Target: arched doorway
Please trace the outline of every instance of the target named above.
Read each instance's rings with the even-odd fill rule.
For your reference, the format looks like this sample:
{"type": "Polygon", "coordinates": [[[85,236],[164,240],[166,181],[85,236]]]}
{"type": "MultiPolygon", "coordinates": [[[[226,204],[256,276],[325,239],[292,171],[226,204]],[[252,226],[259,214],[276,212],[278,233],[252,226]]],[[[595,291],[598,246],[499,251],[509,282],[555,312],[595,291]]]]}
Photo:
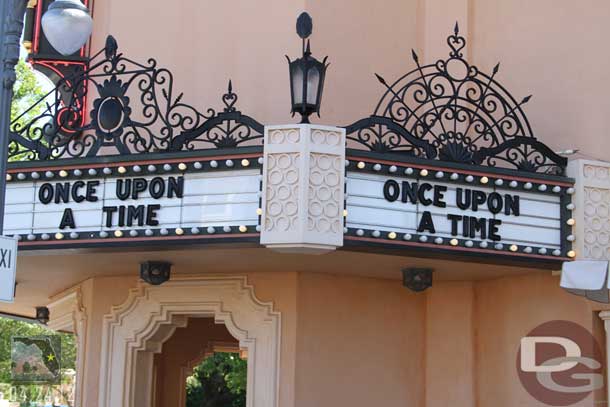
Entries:
{"type": "Polygon", "coordinates": [[[246,407],[278,406],[278,396],[280,327],[280,313],[273,311],[272,304],[259,301],[255,296],[253,288],[247,284],[245,277],[177,278],[160,286],[150,286],[143,283],[131,292],[126,302],[116,308],[105,318],[103,332],[99,407],[153,407],[155,399],[155,364],[154,355],[161,353],[164,343],[170,339],[177,329],[187,327],[190,318],[213,318],[215,323],[224,325],[230,334],[248,354],[248,367],[246,407]]]}

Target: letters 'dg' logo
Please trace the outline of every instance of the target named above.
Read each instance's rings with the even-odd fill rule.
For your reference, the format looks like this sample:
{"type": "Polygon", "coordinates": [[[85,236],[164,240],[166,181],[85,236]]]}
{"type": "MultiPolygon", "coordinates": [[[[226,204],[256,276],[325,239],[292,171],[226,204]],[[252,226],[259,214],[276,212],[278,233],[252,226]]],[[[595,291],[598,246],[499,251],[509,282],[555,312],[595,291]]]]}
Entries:
{"type": "Polygon", "coordinates": [[[583,327],[575,323],[567,321],[550,321],[535,328],[526,336],[522,338],[517,358],[517,370],[521,382],[530,395],[542,403],[553,406],[567,406],[575,404],[587,397],[591,392],[604,386],[601,352],[597,342],[591,333],[583,327]]]}

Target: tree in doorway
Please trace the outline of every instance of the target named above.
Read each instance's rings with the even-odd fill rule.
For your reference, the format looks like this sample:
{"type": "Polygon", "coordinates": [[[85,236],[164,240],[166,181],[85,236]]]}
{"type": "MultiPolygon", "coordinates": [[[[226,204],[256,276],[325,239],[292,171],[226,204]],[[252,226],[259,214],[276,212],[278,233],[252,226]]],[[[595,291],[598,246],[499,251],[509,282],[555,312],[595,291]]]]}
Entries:
{"type": "Polygon", "coordinates": [[[247,362],[239,357],[239,354],[231,353],[216,353],[206,359],[194,369],[193,373],[187,380],[187,407],[245,407],[246,395],[247,362]]]}

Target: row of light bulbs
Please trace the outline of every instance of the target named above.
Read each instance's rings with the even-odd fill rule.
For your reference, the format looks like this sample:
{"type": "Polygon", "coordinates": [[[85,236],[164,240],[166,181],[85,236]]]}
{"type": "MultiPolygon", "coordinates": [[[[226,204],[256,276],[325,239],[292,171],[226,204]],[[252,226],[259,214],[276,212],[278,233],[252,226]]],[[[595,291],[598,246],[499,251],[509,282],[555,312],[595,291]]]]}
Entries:
{"type": "MultiPolygon", "coordinates": [[[[123,175],[130,171],[134,173],[141,173],[145,169],[150,173],[155,173],[159,171],[159,168],[166,172],[174,170],[174,166],[168,162],[160,166],[152,164],[146,166],[145,168],[139,165],[134,165],[129,167],[125,166],[121,166],[115,167],[118,174],[123,175]]],[[[42,178],[53,179],[56,175],[62,178],[66,178],[70,176],[70,171],[63,169],[56,171],[48,170],[42,173],[35,171],[29,173],[31,179],[37,180],[42,178]]],[[[10,173],[6,175],[6,181],[21,180],[26,180],[28,173],[20,172],[15,175],[10,173]]],[[[101,173],[99,168],[89,168],[86,172],[89,176],[95,176],[101,173]]],[[[248,168],[251,164],[250,160],[245,158],[237,162],[241,167],[248,168]]],[[[113,175],[113,167],[105,167],[100,170],[103,175],[113,175]]],[[[85,170],[81,169],[74,169],[71,174],[76,177],[84,176],[85,170]]],[[[201,170],[204,164],[200,161],[194,161],[191,166],[196,170],[201,170]]],[[[230,159],[223,161],[226,167],[231,168],[236,166],[236,162],[230,159]]],[[[185,163],[180,163],[175,167],[180,171],[186,171],[189,166],[185,163]]],[[[216,160],[211,160],[208,165],[212,168],[217,168],[222,164],[216,160]]],[[[263,160],[262,157],[258,159],[258,163],[262,164],[263,160]]]]}
{"type": "MultiPolygon", "coordinates": [[[[453,172],[447,177],[451,180],[456,181],[460,179],[460,175],[464,177],[464,181],[468,183],[473,183],[476,181],[481,184],[486,185],[492,180],[489,177],[485,176],[476,177],[470,174],[466,175],[457,172],[453,172]]],[[[414,174],[424,177],[431,175],[431,171],[424,168],[419,170],[409,167],[408,167],[403,170],[404,175],[410,176],[414,174]]],[[[549,190],[549,186],[546,184],[536,184],[538,191],[545,192],[549,190]]],[[[434,177],[438,179],[442,179],[446,177],[445,172],[439,170],[439,171],[434,172],[434,177]]],[[[529,181],[522,184],[523,189],[528,190],[532,190],[535,185],[529,181]]],[[[497,178],[492,182],[497,186],[502,186],[505,184],[505,180],[501,178],[497,178]]],[[[373,171],[380,172],[383,168],[383,164],[377,163],[372,166],[373,171]]],[[[396,165],[387,166],[389,173],[397,173],[399,169],[396,165]]],[[[520,184],[515,180],[510,180],[507,185],[512,188],[517,188],[520,184]]],[[[359,161],[356,165],[358,169],[362,170],[366,168],[367,163],[363,161],[359,161]]],[[[558,185],[553,185],[551,191],[557,193],[562,192],[562,187],[558,185]]],[[[569,194],[574,194],[575,191],[573,187],[568,187],[565,192],[569,194]]],[[[347,160],[346,165],[351,164],[347,160]]]]}

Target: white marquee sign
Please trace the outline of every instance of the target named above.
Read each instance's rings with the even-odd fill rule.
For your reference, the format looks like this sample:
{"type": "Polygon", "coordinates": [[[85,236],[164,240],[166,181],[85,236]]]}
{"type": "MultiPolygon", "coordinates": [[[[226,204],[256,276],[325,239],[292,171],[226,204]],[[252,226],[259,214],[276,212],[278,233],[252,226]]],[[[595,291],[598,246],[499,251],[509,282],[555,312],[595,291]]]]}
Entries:
{"type": "Polygon", "coordinates": [[[347,227],[357,237],[385,238],[399,242],[408,241],[466,248],[487,249],[538,255],[566,256],[564,241],[573,237],[566,235],[567,229],[562,211],[563,196],[571,188],[526,182],[510,182],[497,178],[495,182],[486,176],[468,177],[468,182],[464,181],[464,175],[454,174],[454,183],[443,172],[424,171],[425,176],[413,177],[396,174],[378,174],[362,171],[349,171],[347,175],[347,227]]]}
{"type": "Polygon", "coordinates": [[[226,231],[234,227],[242,229],[258,225],[258,215],[260,183],[260,169],[239,169],[239,170],[169,174],[150,174],[139,176],[111,176],[96,178],[44,179],[28,182],[13,182],[8,184],[6,200],[5,231],[6,235],[19,235],[24,240],[53,240],[57,236],[74,237],[79,233],[81,237],[90,238],[112,236],[136,236],[136,231],[167,234],[167,230],[176,230],[176,234],[200,228],[204,231],[226,231]]]}

